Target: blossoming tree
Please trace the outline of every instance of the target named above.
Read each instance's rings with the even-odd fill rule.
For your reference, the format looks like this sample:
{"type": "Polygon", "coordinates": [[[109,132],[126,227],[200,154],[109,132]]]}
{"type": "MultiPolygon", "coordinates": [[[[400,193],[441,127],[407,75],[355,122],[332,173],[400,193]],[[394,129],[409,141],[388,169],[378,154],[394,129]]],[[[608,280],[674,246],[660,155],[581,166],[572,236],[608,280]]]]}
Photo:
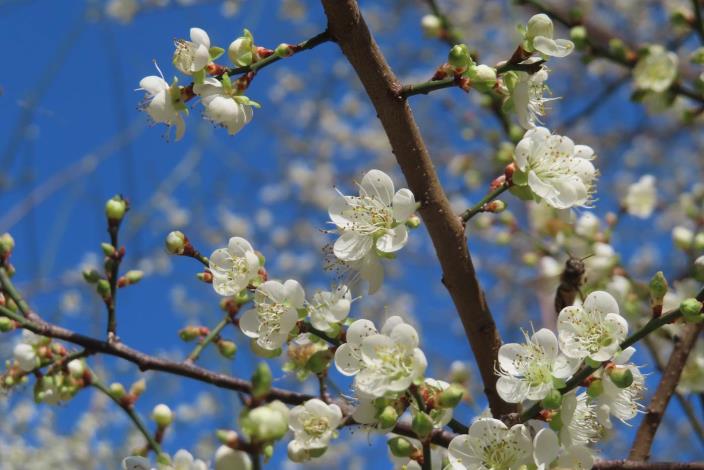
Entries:
{"type": "MultiPolygon", "coordinates": [[[[587,61],[610,63],[627,71],[613,86],[632,83],[631,99],[657,113],[679,111],[688,126],[704,111],[704,77],[693,73],[704,61],[704,25],[699,0],[675,10],[669,20],[679,31],[673,42],[630,45],[591,19],[582,6],[571,9],[547,2],[520,1],[515,11],[532,11],[500,52],[490,40],[475,50],[465,39],[460,6],[428,0],[429,13],[417,19],[426,36],[445,47],[446,56],[434,56],[425,81],[400,80],[389,64],[394,49],[380,46],[357,0],[321,0],[317,35],[268,49],[249,28],[234,38],[212,38],[206,21],[179,34],[170,57],[156,55],[156,64],[172,62],[174,70],[156,67],[158,75],[133,78],[142,97],[139,107],[154,126],[165,129],[164,153],[183,143],[202,120],[238,141],[266,112],[253,84],[265,81],[264,68],[294,64],[299,53],[333,47],[376,115],[386,163],[331,180],[299,171],[299,190],[314,202],[318,226],[301,237],[325,247],[316,253],[314,290],[306,274],[296,277],[277,257],[290,241],[288,230],[278,231],[273,245],[235,230],[214,237],[221,242],[208,253],[197,223],[180,223],[161,231],[162,251],[208,286],[207,302],[221,306],[217,323],[188,322],[181,328],[163,320],[156,334],[178,336],[183,348],[163,354],[132,347],[122,324],[133,314],[117,300],[144,287],[145,269],[128,256],[132,247],[123,241],[134,207],[129,194],[112,196],[103,206],[108,238],[101,246],[101,264],[83,268],[80,281],[103,306],[100,334],[65,326],[34,305],[18,281],[26,268],[15,259],[25,238],[9,232],[0,235],[0,331],[9,351],[0,386],[9,397],[5,413],[11,415],[14,397],[30,393],[40,408],[81,401],[89,389],[113,403],[133,427],[136,437],[122,454],[105,459],[128,469],[259,469],[282,461],[331,469],[340,449],[357,434],[386,444],[389,460],[366,459],[365,468],[518,470],[522,469],[701,468],[704,439],[704,418],[690,398],[704,393],[704,350],[701,345],[704,291],[704,191],[700,185],[681,191],[677,217],[659,201],[661,180],[648,172],[622,187],[618,210],[597,217],[596,206],[614,196],[597,190],[597,181],[614,168],[601,157],[601,138],[570,131],[552,112],[556,101],[548,85],[560,81],[560,63],[579,54],[587,61]],[[432,155],[410,104],[453,91],[475,97],[499,125],[487,133],[492,162],[465,157],[445,161],[432,155]],[[114,378],[120,366],[102,362],[110,356],[139,369],[219,388],[238,401],[220,410],[227,418],[207,429],[211,449],[203,453],[196,442],[169,443],[184,409],[173,411],[149,374],[126,386],[114,378]],[[687,256],[680,273],[665,276],[671,269],[621,260],[612,243],[623,219],[648,219],[662,214],[676,248],[687,256]],[[423,297],[443,284],[453,310],[443,312],[444,331],[434,335],[390,300],[405,288],[423,297]],[[690,438],[699,448],[678,461],[650,461],[655,439],[673,440],[659,432],[674,397],[690,438]],[[412,257],[435,267],[433,286],[398,281],[398,273],[412,257]],[[452,366],[443,372],[431,351],[450,336],[451,324],[469,350],[452,351],[452,366]],[[456,198],[445,172],[460,173],[470,189],[481,188],[473,204],[456,198]],[[509,323],[512,296],[524,315],[530,298],[542,315],[509,323]],[[509,246],[512,254],[498,264],[473,244],[509,246]],[[534,279],[528,296],[517,288],[526,269],[534,279]],[[499,308],[488,309],[495,292],[483,292],[494,282],[500,287],[499,308]],[[216,351],[230,369],[212,368],[207,355],[216,351]],[[387,307],[382,317],[365,312],[377,298],[387,307]],[[481,270],[497,268],[494,279],[487,283],[481,270]],[[618,448],[610,443],[625,435],[632,441],[618,448]],[[156,404],[146,411],[143,404],[151,393],[156,404]]],[[[111,0],[107,13],[126,22],[150,2],[111,0]]],[[[26,468],[18,443],[0,447],[0,468],[26,468]]],[[[583,120],[607,98],[600,97],[576,115],[583,120]]],[[[265,212],[257,215],[265,228],[278,216],[265,212]]],[[[269,184],[265,170],[255,180],[261,187],[269,184]]],[[[343,137],[362,146],[368,137],[343,137]]],[[[567,89],[560,103],[576,99],[567,89]]],[[[646,242],[642,230],[630,241],[646,242]]]]}

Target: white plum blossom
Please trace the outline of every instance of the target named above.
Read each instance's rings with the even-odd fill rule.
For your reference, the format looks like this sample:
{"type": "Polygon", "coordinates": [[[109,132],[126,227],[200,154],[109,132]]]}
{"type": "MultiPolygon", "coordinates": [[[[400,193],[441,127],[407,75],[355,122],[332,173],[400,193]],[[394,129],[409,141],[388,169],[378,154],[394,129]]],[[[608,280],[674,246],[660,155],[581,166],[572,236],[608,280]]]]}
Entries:
{"type": "Polygon", "coordinates": [[[33,346],[26,343],[19,343],[14,347],[13,354],[14,360],[21,370],[28,372],[36,368],[39,364],[39,359],[33,346]]]}
{"type": "Polygon", "coordinates": [[[599,408],[594,404],[588,401],[586,393],[578,395],[573,391],[563,395],[563,399],[559,411],[561,426],[559,433],[560,441],[563,446],[568,447],[579,445],[586,445],[597,441],[603,434],[605,429],[602,423],[605,415],[604,410],[599,408]]]}
{"type": "Polygon", "coordinates": [[[566,39],[553,39],[554,31],[554,26],[550,17],[542,13],[533,16],[529,19],[525,33],[523,47],[529,52],[537,51],[546,56],[558,57],[559,58],[569,55],[574,49],[574,43],[566,39]]]}
{"type": "Polygon", "coordinates": [[[179,39],[175,41],[175,49],[173,57],[173,64],[178,70],[187,75],[191,75],[204,69],[210,61],[210,39],[207,32],[200,28],[194,27],[190,29],[190,42],[183,39],[179,39]]]}
{"type": "Polygon", "coordinates": [[[257,345],[266,350],[273,351],[281,347],[298,320],[298,310],[304,306],[305,294],[301,285],[296,280],[288,280],[282,283],[272,280],[263,283],[256,290],[254,296],[254,308],[244,313],[240,320],[240,327],[244,334],[251,338],[255,338],[257,345]]]}
{"type": "Polygon", "coordinates": [[[367,282],[368,286],[368,293],[373,294],[379,290],[383,284],[384,278],[384,268],[379,258],[375,252],[372,250],[359,260],[346,262],[350,267],[356,271],[361,279],[367,282]]]}
{"type": "Polygon", "coordinates": [[[497,382],[497,392],[502,399],[509,403],[520,403],[525,400],[540,400],[546,397],[549,392],[554,389],[554,378],[566,380],[575,372],[579,365],[579,360],[571,359],[559,353],[558,348],[558,341],[553,332],[544,328],[536,332],[529,338],[524,330],[525,343],[511,343],[502,345],[498,354],[498,372],[500,376],[497,382]]]}
{"type": "Polygon", "coordinates": [[[606,291],[595,291],[588,295],[582,306],[577,305],[565,307],[559,314],[557,324],[560,348],[566,356],[577,359],[589,358],[599,362],[611,359],[620,350],[620,344],[626,337],[628,330],[628,323],[619,313],[619,307],[615,299],[606,291]]]}
{"type": "Polygon", "coordinates": [[[557,98],[545,98],[544,95],[549,89],[545,82],[548,80],[548,69],[543,67],[535,73],[531,74],[524,72],[516,72],[517,79],[515,85],[513,85],[510,96],[515,111],[518,117],[519,123],[523,128],[528,129],[535,127],[536,123],[540,123],[540,117],[544,116],[546,109],[544,104],[557,98]]]}
{"type": "Polygon", "coordinates": [[[140,81],[138,91],[145,91],[145,96],[144,101],[140,104],[140,108],[145,111],[154,123],[163,123],[170,127],[175,126],[176,130],[175,137],[177,141],[181,139],[185,132],[185,122],[180,112],[187,112],[187,109],[180,100],[180,90],[176,83],[170,85],[165,81],[158,67],[157,68],[161,76],[147,76],[140,81]]]}
{"type": "Polygon", "coordinates": [[[252,464],[251,457],[245,451],[236,450],[224,445],[222,445],[216,450],[214,458],[214,470],[251,470],[253,466],[252,464]]]}
{"type": "Polygon", "coordinates": [[[532,459],[532,441],[527,427],[521,424],[515,425],[509,429],[503,422],[493,418],[483,417],[473,422],[469,429],[468,434],[456,436],[450,443],[448,449],[450,465],[446,468],[450,470],[517,470],[531,463],[532,459]]]}
{"type": "Polygon", "coordinates": [[[392,316],[385,323],[380,334],[370,320],[360,319],[351,324],[346,333],[347,342],[339,347],[335,353],[335,363],[337,368],[343,375],[354,376],[354,387],[360,393],[379,398],[387,393],[403,392],[413,383],[421,380],[427,366],[426,357],[418,347],[419,339],[416,330],[397,316],[392,316]]]}
{"type": "Polygon", "coordinates": [[[514,152],[514,161],[517,168],[512,177],[514,184],[521,186],[527,185],[533,194],[554,208],[565,209],[577,206],[585,206],[589,204],[597,172],[591,161],[594,157],[594,151],[587,145],[576,145],[567,137],[551,134],[549,130],[543,127],[537,127],[527,131],[522,139],[517,145],[514,152]]]}
{"type": "Polygon", "coordinates": [[[214,251],[209,258],[209,268],[213,276],[213,287],[216,293],[225,296],[232,296],[237,294],[247,287],[253,280],[257,279],[260,266],[260,260],[249,242],[242,237],[231,237],[226,248],[221,248],[214,251]]]}
{"type": "Polygon", "coordinates": [[[222,81],[209,77],[205,78],[203,83],[194,85],[194,93],[200,96],[204,111],[204,117],[214,123],[227,129],[229,135],[234,135],[250,122],[253,116],[253,106],[258,108],[258,104],[250,100],[245,96],[239,95],[237,90],[230,83],[225,74],[222,81]]]}
{"type": "MultiPolygon", "coordinates": [[[[635,365],[627,363],[635,351],[635,348],[629,347],[624,350],[615,357],[614,363],[618,366],[625,367],[629,369],[633,376],[633,382],[630,386],[623,388],[618,387],[611,379],[609,373],[603,373],[601,377],[603,386],[603,390],[594,400],[600,406],[611,415],[625,423],[626,422],[636,417],[642,406],[639,402],[644,396],[645,388],[645,379],[643,375],[635,365]]],[[[611,428],[610,420],[602,420],[602,424],[607,428],[611,428]]]]}
{"type": "Polygon", "coordinates": [[[294,433],[294,438],[289,444],[289,451],[299,455],[305,451],[325,449],[331,439],[337,437],[337,429],[341,422],[343,417],[340,407],[334,404],[329,405],[320,399],[315,398],[307,401],[302,405],[296,406],[290,411],[289,420],[289,427],[294,433]]]}
{"type": "Polygon", "coordinates": [[[592,451],[588,447],[581,445],[575,445],[561,448],[557,434],[552,430],[548,428],[544,428],[538,431],[533,441],[533,457],[538,470],[556,469],[575,470],[588,470],[592,468],[594,461],[594,456],[592,451]]]}
{"type": "Polygon", "coordinates": [[[350,289],[345,285],[341,285],[336,287],[333,291],[321,291],[314,294],[312,302],[310,302],[308,308],[311,324],[316,328],[325,332],[331,332],[333,329],[333,325],[340,323],[347,317],[350,311],[352,299],[350,289]]]}
{"type": "Polygon", "coordinates": [[[657,44],[649,47],[646,55],[639,59],[633,70],[634,81],[636,88],[651,91],[657,93],[661,93],[667,90],[672,84],[677,76],[679,63],[678,56],[674,52],[668,51],[662,46],[657,44]]]}
{"type": "Polygon", "coordinates": [[[630,185],[624,200],[624,207],[628,213],[636,217],[644,219],[650,217],[657,203],[657,193],[655,185],[657,179],[652,175],[644,175],[636,182],[630,185]]]}
{"type": "Polygon", "coordinates": [[[330,217],[341,233],[333,248],[335,256],[344,261],[350,262],[362,260],[374,249],[382,254],[389,254],[398,251],[406,244],[408,235],[405,223],[413,214],[416,208],[414,195],[409,189],[403,188],[394,193],[394,185],[390,177],[382,171],[374,169],[364,175],[359,186],[359,196],[346,196],[342,195],[333,202],[329,209],[330,217]]]}

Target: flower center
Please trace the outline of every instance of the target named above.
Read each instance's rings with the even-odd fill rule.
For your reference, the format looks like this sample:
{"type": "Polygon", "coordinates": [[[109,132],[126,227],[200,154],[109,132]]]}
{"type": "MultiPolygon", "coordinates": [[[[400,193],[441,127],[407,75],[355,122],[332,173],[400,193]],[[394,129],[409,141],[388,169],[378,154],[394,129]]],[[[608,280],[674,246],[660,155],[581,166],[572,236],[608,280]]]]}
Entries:
{"type": "Polygon", "coordinates": [[[313,437],[317,438],[323,436],[329,429],[329,423],[327,419],[323,417],[315,416],[310,416],[303,421],[303,427],[307,434],[313,437]]]}
{"type": "Polygon", "coordinates": [[[194,43],[181,39],[175,40],[176,49],[174,53],[173,62],[175,67],[181,70],[190,71],[195,55],[197,47],[194,43]]]}
{"type": "Polygon", "coordinates": [[[352,212],[350,218],[353,222],[351,230],[361,234],[370,235],[383,235],[387,229],[392,228],[394,223],[393,216],[391,209],[373,197],[365,196],[360,196],[348,200],[352,212]]]}
{"type": "Polygon", "coordinates": [[[378,360],[375,368],[379,374],[387,377],[391,380],[397,380],[411,375],[413,371],[413,357],[403,348],[397,345],[381,347],[376,350],[376,356],[378,360]]]}
{"type": "Polygon", "coordinates": [[[280,331],[280,321],[282,316],[289,308],[287,305],[279,303],[261,303],[257,305],[257,312],[260,320],[259,329],[259,333],[262,337],[266,338],[280,331]]]}

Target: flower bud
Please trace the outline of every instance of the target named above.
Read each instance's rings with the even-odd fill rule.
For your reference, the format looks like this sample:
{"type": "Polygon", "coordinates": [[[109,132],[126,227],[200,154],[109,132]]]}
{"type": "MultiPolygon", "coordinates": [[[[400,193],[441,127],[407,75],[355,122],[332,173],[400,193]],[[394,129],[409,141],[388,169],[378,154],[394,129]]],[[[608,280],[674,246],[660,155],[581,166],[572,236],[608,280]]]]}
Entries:
{"type": "Polygon", "coordinates": [[[694,276],[699,282],[704,281],[704,255],[703,255],[699,257],[694,261],[694,276]]]}
{"type": "Polygon", "coordinates": [[[421,224],[421,220],[417,215],[413,215],[407,219],[406,224],[407,227],[413,229],[418,228],[421,224]]]}
{"type": "Polygon", "coordinates": [[[464,362],[460,361],[453,361],[450,366],[449,377],[448,377],[451,382],[460,383],[467,382],[470,378],[470,372],[467,366],[464,362]]]}
{"type": "Polygon", "coordinates": [[[388,440],[387,443],[389,449],[393,456],[401,458],[408,457],[416,450],[412,443],[407,439],[401,436],[397,436],[388,440]]]}
{"type": "Polygon", "coordinates": [[[171,231],[167,236],[165,240],[165,244],[166,250],[170,253],[175,255],[179,255],[183,254],[185,246],[186,241],[186,237],[182,232],[178,231],[171,231]]]}
{"type": "Polygon", "coordinates": [[[101,277],[100,273],[97,270],[93,269],[87,269],[82,272],[83,277],[85,281],[92,284],[92,283],[96,283],[101,277]]]}
{"type": "Polygon", "coordinates": [[[104,279],[102,279],[97,282],[96,286],[96,290],[99,295],[104,299],[108,299],[110,296],[111,292],[110,285],[108,281],[104,279]]]}
{"type": "Polygon", "coordinates": [[[558,432],[562,429],[563,424],[560,412],[557,412],[550,418],[549,425],[550,428],[555,431],[558,432]]]}
{"type": "Polygon", "coordinates": [[[112,244],[108,243],[101,243],[101,248],[103,252],[106,257],[113,257],[116,251],[115,248],[112,244]]]}
{"type": "Polygon", "coordinates": [[[433,422],[431,417],[425,412],[420,411],[415,414],[412,420],[412,429],[418,437],[423,438],[427,436],[432,432],[433,428],[433,422]]]}
{"type": "Polygon", "coordinates": [[[421,26],[425,36],[434,38],[439,37],[443,29],[442,21],[438,16],[431,14],[425,14],[421,19],[421,26]]]}
{"type": "Polygon", "coordinates": [[[266,405],[261,406],[251,410],[243,415],[241,421],[242,430],[254,441],[263,442],[277,440],[283,437],[288,431],[288,416],[289,410],[284,404],[279,401],[274,401],[266,405]]]}
{"type": "Polygon", "coordinates": [[[239,437],[236,431],[227,429],[218,429],[216,432],[216,436],[219,441],[224,444],[231,447],[235,447],[239,441],[239,437]]]}
{"type": "Polygon", "coordinates": [[[682,315],[686,321],[694,323],[699,323],[704,318],[702,315],[702,311],[703,303],[694,298],[688,298],[681,302],[679,308],[682,315]]]}
{"type": "Polygon", "coordinates": [[[173,414],[171,410],[167,405],[163,404],[159,404],[154,407],[152,414],[152,418],[158,426],[164,428],[169,426],[173,421],[173,414]]]}
{"type": "Polygon", "coordinates": [[[562,402],[562,395],[557,389],[553,389],[542,399],[541,406],[546,409],[559,409],[562,402]]]}
{"type": "Polygon", "coordinates": [[[0,333],[3,333],[13,331],[15,328],[14,321],[6,317],[0,317],[0,333]]]}
{"type": "Polygon", "coordinates": [[[468,72],[473,86],[479,91],[484,92],[488,92],[495,86],[497,79],[496,69],[485,64],[481,64],[474,67],[470,67],[468,72]]]}
{"type": "Polygon", "coordinates": [[[399,417],[397,411],[394,407],[389,405],[390,406],[386,406],[378,416],[378,420],[380,424],[383,429],[394,427],[399,417]]]}
{"type": "Polygon", "coordinates": [[[694,64],[700,65],[704,64],[704,47],[700,47],[691,53],[690,57],[690,61],[694,64]]]}
{"type": "Polygon", "coordinates": [[[85,370],[85,366],[84,362],[80,359],[74,359],[67,364],[67,368],[71,376],[75,378],[81,378],[84,374],[85,370]]]}
{"type": "Polygon", "coordinates": [[[260,362],[254,372],[251,379],[252,383],[252,396],[257,399],[264,397],[269,393],[272,383],[272,374],[270,368],[266,362],[260,362]]]}
{"type": "Polygon", "coordinates": [[[144,272],[140,270],[129,270],[124,276],[128,284],[135,284],[139,282],[143,277],[144,276],[144,272]]]}
{"type": "Polygon", "coordinates": [[[485,209],[486,212],[495,213],[500,213],[504,211],[507,207],[507,205],[504,201],[500,200],[495,200],[486,204],[485,209]]]}
{"type": "Polygon", "coordinates": [[[14,248],[15,244],[13,237],[8,233],[3,233],[5,234],[0,235],[0,257],[4,258],[10,255],[14,248]]]}
{"type": "Polygon", "coordinates": [[[672,232],[672,236],[675,246],[682,250],[689,250],[692,246],[694,239],[694,233],[689,229],[685,227],[681,226],[675,226],[672,232]]]}
{"type": "Polygon", "coordinates": [[[623,41],[619,38],[611,38],[608,43],[609,52],[618,59],[623,60],[627,60],[628,51],[627,47],[623,41]]]}
{"type": "Polygon", "coordinates": [[[662,310],[663,300],[669,289],[668,283],[662,271],[658,271],[651,279],[649,285],[651,304],[654,308],[658,307],[662,310]]]}
{"type": "Polygon", "coordinates": [[[460,402],[465,394],[465,389],[461,386],[456,384],[452,384],[447,388],[439,393],[438,399],[438,403],[440,407],[447,408],[453,408],[457,406],[460,402]]]}
{"type": "Polygon", "coordinates": [[[141,379],[132,384],[132,385],[129,392],[132,396],[138,397],[142,395],[146,389],[146,383],[145,379],[141,379]]]}
{"type": "Polygon", "coordinates": [[[570,33],[570,38],[575,45],[578,50],[584,49],[587,45],[587,32],[585,27],[581,25],[571,28],[570,33]]]}
{"type": "Polygon", "coordinates": [[[553,29],[554,29],[552,20],[544,13],[534,15],[530,18],[527,24],[526,35],[526,39],[532,39],[538,36],[543,36],[549,38],[553,38],[553,29]]]}
{"type": "Polygon", "coordinates": [[[237,351],[237,345],[233,341],[227,340],[221,340],[217,342],[217,347],[220,354],[226,358],[230,359],[234,358],[237,351]]]}
{"type": "Polygon", "coordinates": [[[108,200],[105,206],[105,212],[108,220],[113,222],[117,222],[121,221],[125,214],[128,209],[128,204],[121,196],[117,195],[112,198],[108,200]]]}
{"type": "Polygon", "coordinates": [[[589,397],[594,398],[598,397],[603,393],[604,389],[603,381],[600,379],[596,379],[591,382],[587,388],[587,393],[589,397]]]}
{"type": "Polygon", "coordinates": [[[274,53],[277,57],[286,58],[286,57],[290,57],[294,52],[290,45],[285,43],[281,43],[275,48],[274,53]]]}
{"type": "Polygon", "coordinates": [[[454,68],[459,70],[463,70],[473,63],[469,53],[468,47],[464,44],[459,44],[452,47],[448,55],[448,63],[454,68]]]}
{"type": "Polygon", "coordinates": [[[228,49],[228,56],[234,64],[240,67],[251,65],[254,61],[255,55],[253,37],[249,31],[245,28],[243,36],[239,37],[231,43],[228,49]]]}
{"type": "Polygon", "coordinates": [[[194,340],[200,336],[201,329],[197,326],[189,325],[179,331],[179,336],[183,341],[188,342],[194,340]]]}
{"type": "Polygon", "coordinates": [[[116,399],[120,399],[126,395],[126,391],[124,387],[121,383],[115,382],[109,386],[109,390],[112,396],[116,398],[116,399]]]}
{"type": "Polygon", "coordinates": [[[222,444],[215,452],[214,460],[215,470],[247,470],[252,468],[252,464],[250,456],[245,452],[233,449],[222,444]]]}
{"type": "Polygon", "coordinates": [[[617,366],[610,369],[608,373],[611,380],[617,387],[622,388],[628,388],[633,383],[634,379],[633,374],[630,367],[625,367],[617,366]]]}

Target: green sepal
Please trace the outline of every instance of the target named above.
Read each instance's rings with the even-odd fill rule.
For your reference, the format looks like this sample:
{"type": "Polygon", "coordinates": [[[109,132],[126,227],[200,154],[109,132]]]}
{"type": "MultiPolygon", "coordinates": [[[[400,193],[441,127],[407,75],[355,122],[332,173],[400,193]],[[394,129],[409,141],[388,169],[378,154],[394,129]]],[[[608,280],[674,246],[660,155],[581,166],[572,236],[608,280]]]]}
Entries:
{"type": "Polygon", "coordinates": [[[512,194],[522,200],[527,201],[534,200],[534,195],[528,186],[512,186],[509,190],[512,194]]]}
{"type": "Polygon", "coordinates": [[[514,185],[521,186],[526,186],[528,183],[528,174],[525,172],[517,168],[514,172],[511,177],[511,181],[512,181],[514,185]]]}
{"type": "Polygon", "coordinates": [[[192,76],[195,84],[202,85],[204,82],[206,71],[203,69],[196,72],[193,72],[192,76]]]}
{"type": "Polygon", "coordinates": [[[238,103],[251,106],[259,109],[261,106],[259,103],[252,100],[247,97],[248,96],[242,95],[237,95],[233,97],[238,103]]]}
{"type": "Polygon", "coordinates": [[[212,47],[210,48],[209,49],[209,53],[211,60],[215,60],[222,56],[225,51],[223,48],[219,47],[212,47]]]}
{"type": "Polygon", "coordinates": [[[230,78],[228,74],[224,73],[221,77],[222,83],[222,85],[224,89],[227,94],[231,94],[232,92],[232,83],[230,78]]]}

